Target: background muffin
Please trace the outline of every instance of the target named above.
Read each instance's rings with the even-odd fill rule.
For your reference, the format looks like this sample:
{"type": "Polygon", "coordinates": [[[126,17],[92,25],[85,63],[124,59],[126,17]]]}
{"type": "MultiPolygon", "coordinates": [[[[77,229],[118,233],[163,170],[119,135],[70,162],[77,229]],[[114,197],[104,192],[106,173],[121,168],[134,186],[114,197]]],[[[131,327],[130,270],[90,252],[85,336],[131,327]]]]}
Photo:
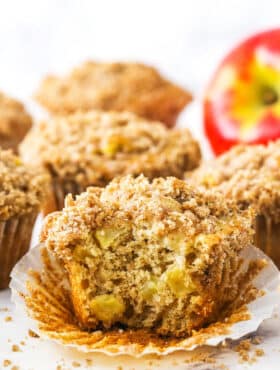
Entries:
{"type": "Polygon", "coordinates": [[[190,93],[170,82],[162,77],[155,68],[138,63],[108,63],[86,62],[72,71],[68,76],[62,77],[48,76],[42,83],[37,94],[37,100],[52,113],[60,114],[71,113],[78,111],[86,111],[94,109],[122,111],[129,111],[149,119],[162,121],[168,126],[173,126],[179,113],[191,99],[190,93]]]}
{"type": "Polygon", "coordinates": [[[40,207],[47,193],[48,182],[49,178],[45,173],[40,172],[37,168],[33,168],[23,164],[21,160],[9,151],[4,151],[0,150],[0,289],[7,288],[10,280],[9,275],[14,265],[25,253],[29,247],[33,226],[40,207]]]}
{"type": "Polygon", "coordinates": [[[85,190],[87,186],[93,185],[98,186],[104,186],[116,176],[127,174],[138,175],[142,173],[151,178],[171,175],[183,178],[184,171],[192,169],[198,166],[201,157],[198,143],[193,139],[188,129],[176,130],[168,130],[159,122],[151,122],[129,113],[98,112],[98,111],[55,118],[49,122],[36,125],[27,136],[20,148],[21,155],[26,162],[41,166],[47,169],[52,177],[53,184],[54,204],[50,205],[50,209],[62,209],[66,193],[78,194],[85,190]]]}
{"type": "Polygon", "coordinates": [[[258,215],[256,221],[256,236],[255,243],[269,255],[280,268],[280,265],[280,184],[280,142],[279,140],[266,146],[261,145],[251,146],[237,146],[218,158],[204,164],[192,173],[186,173],[187,181],[207,189],[214,189],[222,193],[228,198],[233,199],[241,206],[245,208],[251,205],[256,209],[258,215]]]}
{"type": "Polygon", "coordinates": [[[128,176],[113,180],[106,188],[89,188],[74,200],[69,196],[63,211],[53,213],[47,217],[40,240],[63,261],[69,274],[74,309],[82,327],[94,329],[101,328],[108,329],[117,324],[133,329],[140,328],[151,329],[161,335],[185,336],[218,318],[222,318],[222,313],[235,298],[241,294],[237,289],[238,281],[232,278],[240,266],[240,251],[251,243],[253,231],[252,226],[253,217],[250,211],[241,211],[219,196],[197,192],[183,181],[174,178],[149,180],[143,176],[136,178],[128,176]]]}
{"type": "Polygon", "coordinates": [[[0,147],[4,149],[11,149],[16,153],[19,142],[20,143],[32,125],[32,121],[31,117],[25,110],[23,105],[18,101],[7,96],[0,92],[0,147]]]}

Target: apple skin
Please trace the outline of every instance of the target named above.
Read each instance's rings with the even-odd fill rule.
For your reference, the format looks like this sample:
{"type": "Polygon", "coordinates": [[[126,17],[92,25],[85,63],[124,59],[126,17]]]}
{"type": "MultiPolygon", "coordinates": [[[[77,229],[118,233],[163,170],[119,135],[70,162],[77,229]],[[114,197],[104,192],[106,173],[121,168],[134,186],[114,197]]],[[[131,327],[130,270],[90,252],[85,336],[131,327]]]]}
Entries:
{"type": "Polygon", "coordinates": [[[203,109],[204,129],[214,153],[218,155],[228,150],[232,146],[240,143],[253,144],[267,143],[280,137],[280,28],[259,33],[247,39],[236,47],[226,56],[217,69],[206,90],[203,103],[203,109]]]}

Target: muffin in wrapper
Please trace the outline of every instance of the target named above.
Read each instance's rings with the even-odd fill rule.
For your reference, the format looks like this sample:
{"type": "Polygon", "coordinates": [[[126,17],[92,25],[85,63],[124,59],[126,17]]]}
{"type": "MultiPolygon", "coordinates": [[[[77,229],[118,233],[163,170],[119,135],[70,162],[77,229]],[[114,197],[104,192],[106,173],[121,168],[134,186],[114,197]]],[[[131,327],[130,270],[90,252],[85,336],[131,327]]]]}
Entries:
{"type": "Polygon", "coordinates": [[[186,170],[191,170],[199,165],[201,157],[200,148],[187,129],[169,131],[160,122],[148,121],[131,113],[103,112],[94,111],[87,113],[79,113],[70,116],[53,118],[51,122],[38,124],[30,132],[21,145],[20,150],[21,155],[25,162],[46,168],[52,179],[52,185],[53,195],[51,200],[44,210],[45,214],[63,208],[64,197],[69,193],[75,195],[85,191],[88,186],[105,186],[114,178],[121,175],[131,174],[135,176],[143,174],[150,178],[172,176],[182,178],[186,170]]]}
{"type": "Polygon", "coordinates": [[[23,164],[20,159],[9,151],[0,150],[0,198],[1,202],[0,209],[0,289],[4,289],[8,287],[10,279],[10,274],[12,269],[19,259],[26,253],[29,248],[31,238],[34,224],[42,203],[47,193],[49,176],[40,170],[23,164]]]}
{"type": "Polygon", "coordinates": [[[142,176],[135,179],[129,176],[115,180],[105,188],[91,188],[73,200],[69,195],[64,210],[48,216],[41,234],[42,245],[31,251],[14,269],[12,287],[14,300],[27,311],[38,326],[39,334],[86,351],[97,351],[113,354],[127,353],[137,356],[150,353],[167,354],[176,350],[189,350],[200,344],[216,344],[228,337],[235,339],[256,329],[264,318],[270,317],[279,299],[279,272],[272,262],[249,244],[252,238],[251,225],[253,217],[249,210],[241,211],[232,204],[213,194],[201,194],[176,178],[160,179],[150,182],[142,176]]]}
{"type": "Polygon", "coordinates": [[[202,329],[193,332],[193,336],[178,338],[160,336],[149,331],[116,329],[112,330],[96,330],[90,331],[81,329],[74,313],[71,298],[70,286],[67,274],[61,262],[48,250],[42,244],[29,251],[15,267],[12,273],[12,280],[10,285],[12,290],[12,300],[16,305],[18,314],[27,320],[30,328],[42,338],[54,341],[64,346],[75,348],[86,353],[103,353],[110,356],[127,355],[138,357],[151,354],[164,355],[178,351],[190,351],[201,345],[215,346],[227,339],[236,340],[256,331],[261,323],[272,316],[274,311],[279,305],[280,294],[279,289],[280,279],[278,270],[271,260],[258,249],[253,247],[249,247],[243,250],[242,255],[243,262],[240,273],[246,271],[249,263],[263,260],[267,262],[266,266],[255,274],[251,274],[249,280],[241,279],[243,283],[240,287],[240,291],[252,292],[252,295],[248,294],[248,300],[246,304],[236,302],[236,306],[226,317],[222,318],[202,329]]]}
{"type": "Polygon", "coordinates": [[[197,169],[192,172],[186,172],[186,181],[205,190],[206,189],[214,190],[223,194],[226,198],[233,199],[237,204],[243,208],[251,206],[256,210],[255,235],[255,245],[269,255],[280,269],[280,173],[279,169],[280,157],[280,140],[271,143],[267,146],[259,145],[252,146],[240,145],[233,148],[219,157],[209,162],[204,163],[197,169]]]}

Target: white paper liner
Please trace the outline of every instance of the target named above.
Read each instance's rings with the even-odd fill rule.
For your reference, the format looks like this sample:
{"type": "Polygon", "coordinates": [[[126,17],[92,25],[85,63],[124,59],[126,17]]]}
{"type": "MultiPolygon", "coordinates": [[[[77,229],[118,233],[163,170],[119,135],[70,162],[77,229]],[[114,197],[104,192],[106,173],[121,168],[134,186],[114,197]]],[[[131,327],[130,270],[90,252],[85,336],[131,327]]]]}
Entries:
{"type": "MultiPolygon", "coordinates": [[[[211,334],[207,333],[207,329],[203,329],[195,334],[195,337],[191,337],[172,340],[167,339],[164,346],[160,345],[151,341],[151,343],[141,344],[133,342],[123,344],[122,341],[108,342],[105,335],[100,331],[90,333],[84,332],[80,329],[74,328],[69,324],[65,332],[59,328],[59,334],[57,335],[50,331],[46,330],[45,323],[41,321],[39,317],[34,318],[34,312],[30,312],[30,307],[27,306],[26,299],[31,292],[27,289],[27,282],[30,287],[35,289],[38,285],[37,280],[30,275],[29,270],[42,271],[43,265],[41,253],[43,246],[39,245],[31,250],[20,261],[15,267],[12,273],[12,280],[10,285],[12,292],[12,300],[16,305],[18,311],[21,311],[21,316],[29,320],[30,328],[40,335],[40,337],[53,340],[66,346],[74,348],[84,352],[97,352],[109,355],[131,355],[137,357],[150,354],[165,355],[177,351],[190,351],[202,345],[216,346],[227,339],[236,340],[256,331],[261,323],[266,319],[270,318],[280,302],[280,275],[279,271],[272,261],[260,250],[252,246],[247,247],[243,251],[244,265],[248,265],[249,262],[259,259],[265,259],[268,263],[253,280],[253,285],[265,293],[258,297],[247,305],[247,318],[227,324],[223,322],[223,328],[227,330],[215,330],[217,324],[212,324],[211,334]],[[99,338],[92,343],[89,339],[94,336],[99,338]]],[[[65,275],[58,276],[57,284],[54,290],[67,290],[69,287],[68,281],[65,275]]],[[[57,269],[61,270],[61,266],[55,261],[53,256],[51,256],[52,263],[56,265],[57,269]]],[[[60,309],[67,311],[69,308],[64,301],[65,306],[60,309]]],[[[47,295],[52,298],[52,291],[47,291],[47,295]]],[[[53,312],[49,312],[50,320],[52,320],[53,312]]],[[[46,305],[46,316],[48,310],[46,305]]]]}

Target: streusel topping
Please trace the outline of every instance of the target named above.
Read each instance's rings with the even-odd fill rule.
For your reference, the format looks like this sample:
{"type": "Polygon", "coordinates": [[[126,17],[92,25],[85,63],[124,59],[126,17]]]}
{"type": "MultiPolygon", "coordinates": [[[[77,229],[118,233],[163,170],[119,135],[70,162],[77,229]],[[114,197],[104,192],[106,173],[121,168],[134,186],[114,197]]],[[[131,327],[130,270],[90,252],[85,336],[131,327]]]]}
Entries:
{"type": "Polygon", "coordinates": [[[23,138],[27,131],[31,128],[32,124],[32,120],[30,115],[26,111],[23,105],[18,101],[7,96],[0,92],[0,137],[8,141],[15,137],[18,139],[14,139],[19,142],[23,138]]]}
{"type": "Polygon", "coordinates": [[[25,161],[38,165],[42,165],[54,175],[64,179],[71,179],[84,186],[93,185],[105,185],[117,175],[128,174],[144,174],[149,177],[165,176],[172,175],[182,178],[184,170],[195,168],[200,162],[200,150],[198,144],[192,137],[188,130],[167,130],[160,122],[151,122],[138,117],[130,113],[108,113],[95,111],[87,113],[79,113],[65,117],[57,117],[48,122],[43,122],[34,127],[21,145],[20,151],[25,161]]]}
{"type": "Polygon", "coordinates": [[[94,109],[122,111],[130,111],[144,117],[166,121],[171,121],[191,99],[191,95],[186,91],[163,78],[155,68],[138,63],[101,63],[89,61],[74,69],[70,74],[65,77],[48,76],[42,83],[37,94],[38,101],[48,109],[55,113],[72,113],[79,110],[86,111],[94,109]]]}
{"type": "Polygon", "coordinates": [[[5,151],[1,150],[0,153],[0,220],[5,220],[15,215],[25,214],[38,209],[46,194],[49,179],[48,175],[37,168],[35,168],[23,164],[20,158],[12,154],[11,151],[5,151]]]}
{"type": "Polygon", "coordinates": [[[280,220],[280,146],[280,140],[272,142],[267,146],[262,145],[248,146],[243,145],[237,146],[221,156],[211,161],[204,164],[192,173],[186,173],[187,181],[208,189],[214,189],[222,192],[229,198],[233,198],[240,204],[244,206],[252,203],[259,214],[270,216],[277,222],[280,220]]]}

